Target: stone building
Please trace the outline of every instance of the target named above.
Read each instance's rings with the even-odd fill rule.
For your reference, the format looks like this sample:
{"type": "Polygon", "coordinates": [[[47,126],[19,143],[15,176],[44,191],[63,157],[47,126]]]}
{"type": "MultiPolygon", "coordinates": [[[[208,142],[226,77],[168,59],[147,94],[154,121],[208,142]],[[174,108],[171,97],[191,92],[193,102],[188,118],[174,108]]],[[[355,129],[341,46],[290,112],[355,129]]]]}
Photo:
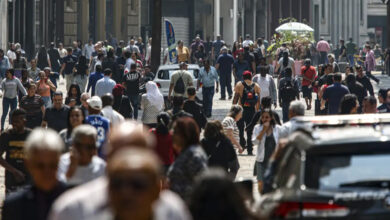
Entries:
{"type": "Polygon", "coordinates": [[[123,40],[127,41],[131,36],[140,36],[140,2],[143,0],[21,0],[5,1],[2,2],[8,2],[7,8],[8,12],[7,21],[7,26],[8,34],[6,42],[20,42],[25,50],[29,58],[34,56],[39,45],[47,45],[51,42],[63,42],[65,46],[70,46],[72,41],[79,40],[84,43],[91,39],[95,41],[109,39],[113,37],[117,40],[123,40]]]}

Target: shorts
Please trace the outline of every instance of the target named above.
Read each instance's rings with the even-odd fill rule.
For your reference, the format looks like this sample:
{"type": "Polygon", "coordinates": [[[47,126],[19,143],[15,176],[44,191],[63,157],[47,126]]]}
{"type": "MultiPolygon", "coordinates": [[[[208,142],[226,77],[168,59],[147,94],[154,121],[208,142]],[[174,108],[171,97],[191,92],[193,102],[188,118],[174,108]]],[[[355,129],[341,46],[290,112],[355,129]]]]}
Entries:
{"type": "Polygon", "coordinates": [[[312,99],[312,88],[310,88],[307,86],[302,86],[303,99],[304,98],[312,99]]]}
{"type": "Polygon", "coordinates": [[[266,167],[264,163],[262,162],[257,162],[256,160],[256,172],[257,180],[259,181],[263,181],[264,179],[265,169],[266,167]]]}

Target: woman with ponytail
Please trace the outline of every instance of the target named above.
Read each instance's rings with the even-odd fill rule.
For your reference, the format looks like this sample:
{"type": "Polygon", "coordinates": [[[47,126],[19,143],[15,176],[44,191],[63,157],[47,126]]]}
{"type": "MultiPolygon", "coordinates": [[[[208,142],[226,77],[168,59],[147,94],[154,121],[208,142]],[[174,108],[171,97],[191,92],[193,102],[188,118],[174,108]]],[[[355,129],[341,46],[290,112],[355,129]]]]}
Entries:
{"type": "Polygon", "coordinates": [[[155,149],[157,154],[162,162],[164,166],[164,172],[165,174],[169,167],[174,161],[174,153],[173,148],[172,135],[169,130],[169,127],[171,119],[168,113],[164,112],[160,112],[157,116],[157,123],[156,128],[153,128],[149,130],[155,135],[156,139],[156,147],[155,149]]]}

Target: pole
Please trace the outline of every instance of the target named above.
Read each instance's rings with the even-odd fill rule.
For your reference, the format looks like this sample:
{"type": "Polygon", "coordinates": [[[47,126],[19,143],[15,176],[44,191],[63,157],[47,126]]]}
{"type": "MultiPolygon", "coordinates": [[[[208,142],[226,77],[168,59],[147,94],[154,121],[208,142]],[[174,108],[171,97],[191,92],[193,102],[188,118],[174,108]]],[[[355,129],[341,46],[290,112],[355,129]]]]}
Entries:
{"type": "Polygon", "coordinates": [[[161,27],[162,19],[162,11],[161,0],[154,0],[154,10],[152,29],[152,34],[151,63],[151,67],[153,72],[156,73],[160,64],[161,54],[161,35],[162,31],[161,27]]]}
{"type": "Polygon", "coordinates": [[[388,1],[387,4],[387,48],[390,48],[390,1],[388,1]]]}
{"type": "Polygon", "coordinates": [[[237,19],[238,7],[238,3],[237,1],[239,0],[233,0],[233,42],[237,41],[237,19]]]}
{"type": "Polygon", "coordinates": [[[217,36],[220,35],[220,0],[214,0],[214,34],[215,40],[217,36]]]}

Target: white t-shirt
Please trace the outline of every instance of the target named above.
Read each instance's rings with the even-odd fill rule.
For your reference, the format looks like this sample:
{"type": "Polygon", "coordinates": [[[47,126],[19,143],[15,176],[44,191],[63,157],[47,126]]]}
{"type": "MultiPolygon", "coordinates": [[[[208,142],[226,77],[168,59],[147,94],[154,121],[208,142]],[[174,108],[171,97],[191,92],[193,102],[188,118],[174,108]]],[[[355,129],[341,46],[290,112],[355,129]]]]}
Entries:
{"type": "Polygon", "coordinates": [[[70,153],[66,153],[61,156],[59,163],[58,172],[58,178],[63,181],[69,184],[70,185],[80,185],[95,179],[99,177],[104,175],[105,173],[106,162],[100,158],[94,155],[90,164],[86,166],[78,166],[73,176],[69,179],[66,178],[66,173],[68,170],[70,163],[70,153]]]}
{"type": "MultiPolygon", "coordinates": [[[[257,124],[254,128],[252,136],[252,142],[257,145],[257,150],[256,161],[259,162],[263,162],[264,160],[265,150],[265,146],[266,134],[264,135],[263,136],[261,141],[260,142],[257,138],[260,133],[263,129],[263,125],[257,124]]],[[[273,128],[273,136],[275,140],[275,143],[278,143],[279,138],[279,134],[280,126],[278,125],[273,128]]]]}
{"type": "Polygon", "coordinates": [[[112,108],[112,106],[105,106],[102,110],[102,112],[103,116],[109,119],[112,125],[115,125],[123,121],[124,121],[124,117],[119,113],[112,108]]]}
{"type": "Polygon", "coordinates": [[[292,66],[294,63],[295,62],[293,58],[289,57],[288,65],[285,67],[283,64],[283,58],[282,58],[277,62],[279,63],[281,72],[283,72],[285,69],[290,68],[292,69],[292,66]]]}
{"type": "Polygon", "coordinates": [[[251,40],[244,40],[242,44],[243,47],[245,48],[246,47],[250,47],[248,46],[253,44],[253,41],[251,40]]]}
{"type": "Polygon", "coordinates": [[[13,51],[12,50],[8,50],[7,53],[7,57],[8,57],[10,61],[12,61],[16,59],[16,53],[13,51]]]}
{"type": "Polygon", "coordinates": [[[270,96],[270,89],[269,91],[270,85],[272,78],[267,75],[265,76],[267,77],[262,77],[259,74],[257,82],[261,90],[260,93],[260,100],[264,97],[270,96]]]}

